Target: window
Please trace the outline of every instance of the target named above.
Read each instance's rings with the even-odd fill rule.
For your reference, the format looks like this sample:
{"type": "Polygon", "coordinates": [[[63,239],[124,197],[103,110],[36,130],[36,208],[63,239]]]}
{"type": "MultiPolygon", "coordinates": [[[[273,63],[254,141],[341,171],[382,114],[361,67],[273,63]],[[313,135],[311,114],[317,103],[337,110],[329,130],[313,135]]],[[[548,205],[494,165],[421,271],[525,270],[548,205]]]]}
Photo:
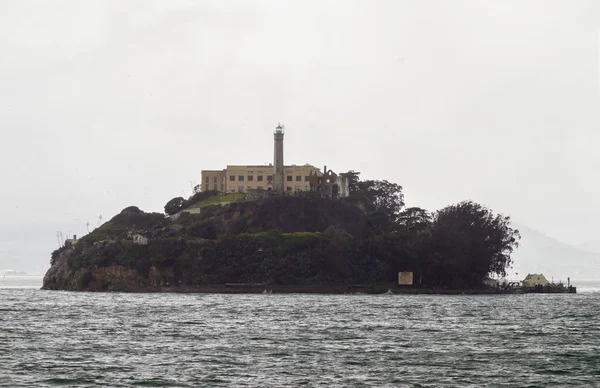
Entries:
{"type": "Polygon", "coordinates": [[[301,182],[301,176],[296,176],[296,180],[297,182],[301,182]]]}
{"type": "Polygon", "coordinates": [[[309,181],[310,180],[310,176],[305,176],[305,181],[309,181]]]}
{"type": "Polygon", "coordinates": [[[213,178],[213,183],[217,183],[218,179],[216,176],[213,178]]]}
{"type": "Polygon", "coordinates": [[[244,181],[244,176],[240,175],[239,177],[238,175],[238,181],[244,181]]]}
{"type": "Polygon", "coordinates": [[[208,182],[209,184],[209,177],[207,176],[205,180],[207,184],[208,182]]]}
{"type": "Polygon", "coordinates": [[[216,191],[218,190],[217,185],[218,184],[214,184],[213,186],[213,190],[216,191]]]}
{"type": "Polygon", "coordinates": [[[250,181],[254,181],[253,180],[254,177],[251,175],[250,175],[246,178],[249,178],[246,180],[250,181]]]}
{"type": "Polygon", "coordinates": [[[263,177],[262,175],[258,175],[257,177],[257,181],[261,182],[263,181],[263,177]]]}
{"type": "Polygon", "coordinates": [[[235,181],[235,176],[234,175],[230,175],[229,180],[231,181],[235,181]]]}
{"type": "Polygon", "coordinates": [[[290,187],[288,187],[286,188],[288,192],[291,192],[292,190],[292,188],[290,187]]]}
{"type": "Polygon", "coordinates": [[[267,177],[267,181],[270,182],[274,181],[273,180],[273,176],[272,175],[268,175],[267,177]]]}
{"type": "Polygon", "coordinates": [[[290,182],[292,181],[292,176],[290,175],[287,176],[287,181],[290,182]]]}

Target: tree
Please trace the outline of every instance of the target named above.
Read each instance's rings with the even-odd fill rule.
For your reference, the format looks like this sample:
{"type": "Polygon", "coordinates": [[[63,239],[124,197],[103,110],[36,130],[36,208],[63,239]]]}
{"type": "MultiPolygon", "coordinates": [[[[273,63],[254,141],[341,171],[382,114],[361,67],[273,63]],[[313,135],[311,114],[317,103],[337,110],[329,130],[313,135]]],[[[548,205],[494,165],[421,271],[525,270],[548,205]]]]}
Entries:
{"type": "Polygon", "coordinates": [[[182,209],[186,202],[184,198],[182,197],[176,197],[167,202],[167,203],[164,208],[165,213],[169,215],[173,215],[177,213],[182,209]]]}
{"type": "Polygon", "coordinates": [[[404,206],[404,196],[402,192],[402,186],[389,182],[385,180],[381,181],[377,180],[367,180],[358,183],[359,193],[367,202],[367,209],[371,211],[382,211],[394,221],[395,221],[404,206]]]}
{"type": "Polygon", "coordinates": [[[398,219],[399,224],[403,226],[406,230],[411,231],[423,231],[431,225],[432,219],[431,214],[427,210],[417,207],[412,207],[404,210],[399,214],[398,219]]]}
{"type": "Polygon", "coordinates": [[[348,180],[348,184],[349,194],[351,195],[359,190],[360,174],[360,172],[356,172],[352,170],[348,171],[348,172],[340,174],[341,176],[346,178],[348,180]]]}
{"type": "Polygon", "coordinates": [[[511,255],[518,246],[520,235],[518,230],[511,228],[510,218],[499,214],[494,214],[490,209],[471,201],[465,201],[460,203],[446,207],[434,213],[433,220],[429,232],[428,238],[423,240],[427,254],[423,267],[424,277],[429,278],[430,285],[438,285],[454,287],[478,287],[490,273],[506,277],[506,271],[512,263],[511,255]]]}

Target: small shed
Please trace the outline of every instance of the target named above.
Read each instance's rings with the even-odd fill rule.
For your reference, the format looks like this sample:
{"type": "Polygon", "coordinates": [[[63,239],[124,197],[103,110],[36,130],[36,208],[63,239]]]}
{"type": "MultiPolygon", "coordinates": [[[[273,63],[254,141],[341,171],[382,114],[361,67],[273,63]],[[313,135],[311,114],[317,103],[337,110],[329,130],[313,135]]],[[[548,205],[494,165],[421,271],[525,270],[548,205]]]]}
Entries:
{"type": "Polygon", "coordinates": [[[534,287],[539,285],[544,286],[549,284],[549,282],[545,277],[543,274],[528,274],[524,280],[522,281],[524,287],[534,287]]]}

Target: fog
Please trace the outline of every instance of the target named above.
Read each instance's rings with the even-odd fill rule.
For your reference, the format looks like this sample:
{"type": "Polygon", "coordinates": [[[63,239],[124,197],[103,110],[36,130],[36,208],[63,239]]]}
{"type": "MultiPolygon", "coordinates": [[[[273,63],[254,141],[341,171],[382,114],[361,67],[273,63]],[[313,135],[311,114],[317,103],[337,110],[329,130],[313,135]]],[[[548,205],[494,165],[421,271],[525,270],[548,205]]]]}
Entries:
{"type": "Polygon", "coordinates": [[[594,1],[279,1],[133,1],[105,2],[8,0],[0,3],[0,163],[2,174],[0,233],[0,268],[42,272],[48,267],[50,252],[58,246],[56,231],[81,235],[98,223],[100,214],[104,222],[129,204],[147,211],[160,211],[171,197],[188,195],[203,169],[221,169],[227,164],[268,163],[272,157],[272,131],[279,121],[286,125],[285,163],[309,163],[338,171],[357,170],[365,178],[386,179],[403,185],[407,204],[432,210],[470,198],[569,245],[598,239],[596,221],[600,216],[600,188],[596,176],[599,154],[598,38],[600,6],[594,1]]]}

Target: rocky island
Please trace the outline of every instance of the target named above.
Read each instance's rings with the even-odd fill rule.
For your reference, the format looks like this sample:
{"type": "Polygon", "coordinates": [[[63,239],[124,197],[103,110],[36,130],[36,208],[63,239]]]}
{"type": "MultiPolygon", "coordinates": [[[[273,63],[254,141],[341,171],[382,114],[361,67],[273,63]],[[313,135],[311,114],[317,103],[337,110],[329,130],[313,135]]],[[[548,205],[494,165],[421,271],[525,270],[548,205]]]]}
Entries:
{"type": "Polygon", "coordinates": [[[504,275],[511,264],[511,254],[518,244],[519,232],[510,227],[510,219],[471,201],[462,202],[431,213],[418,207],[405,208],[401,186],[386,181],[360,180],[358,173],[351,171],[343,175],[348,179],[350,194],[345,198],[325,198],[310,192],[279,196],[266,195],[258,199],[249,199],[243,194],[224,194],[214,191],[198,192],[188,199],[174,198],[165,205],[165,214],[144,212],[134,206],[128,207],[88,235],[66,244],[52,253],[51,266],[44,279],[43,288],[57,290],[146,292],[269,292],[384,292],[389,289],[446,292],[472,290],[484,291],[484,280],[491,274],[504,275]],[[412,287],[398,289],[398,272],[411,271],[415,279],[412,287]]]}
{"type": "Polygon", "coordinates": [[[360,173],[352,171],[338,175],[325,167],[322,171],[309,164],[285,166],[283,162],[284,126],[278,125],[274,132],[274,160],[268,165],[227,166],[225,170],[202,170],[202,186],[190,198],[174,197],[164,207],[164,213],[145,213],[135,206],[127,207],[109,221],[82,238],[69,240],[52,254],[51,266],[44,279],[43,288],[55,290],[155,292],[167,291],[196,292],[496,292],[484,287],[489,274],[504,276],[511,263],[511,254],[518,245],[519,232],[510,227],[510,219],[471,201],[462,202],[431,213],[419,207],[406,208],[401,186],[384,180],[360,180],[360,173]]]}

